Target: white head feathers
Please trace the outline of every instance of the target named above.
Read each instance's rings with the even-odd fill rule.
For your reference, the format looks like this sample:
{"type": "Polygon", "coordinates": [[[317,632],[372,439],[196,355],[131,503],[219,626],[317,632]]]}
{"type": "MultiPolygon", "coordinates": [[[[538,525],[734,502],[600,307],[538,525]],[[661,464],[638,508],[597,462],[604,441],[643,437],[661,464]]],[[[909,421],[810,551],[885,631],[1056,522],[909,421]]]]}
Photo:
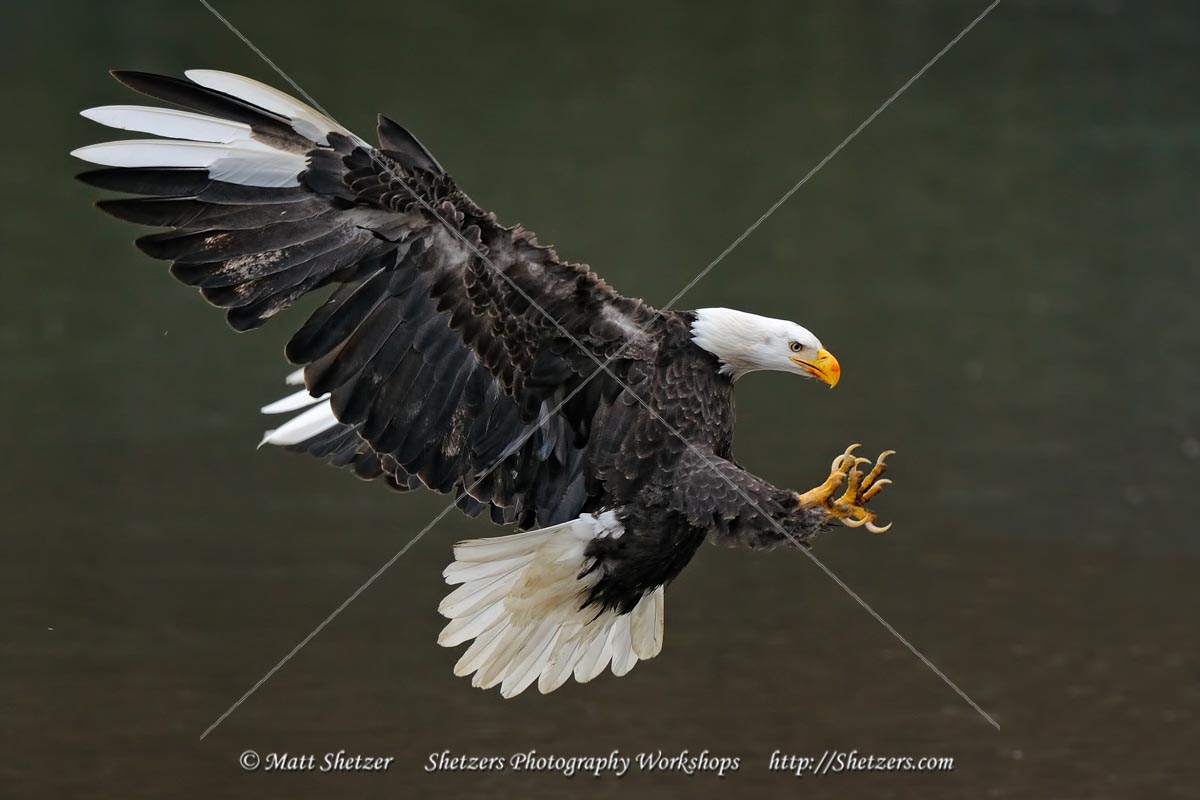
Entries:
{"type": "Polygon", "coordinates": [[[820,341],[807,329],[795,323],[724,308],[705,308],[696,310],[696,318],[692,325],[692,339],[695,344],[714,355],[720,360],[722,373],[737,378],[752,371],[765,370],[785,371],[805,375],[812,375],[811,370],[805,368],[801,362],[815,363],[824,352],[820,341]]]}

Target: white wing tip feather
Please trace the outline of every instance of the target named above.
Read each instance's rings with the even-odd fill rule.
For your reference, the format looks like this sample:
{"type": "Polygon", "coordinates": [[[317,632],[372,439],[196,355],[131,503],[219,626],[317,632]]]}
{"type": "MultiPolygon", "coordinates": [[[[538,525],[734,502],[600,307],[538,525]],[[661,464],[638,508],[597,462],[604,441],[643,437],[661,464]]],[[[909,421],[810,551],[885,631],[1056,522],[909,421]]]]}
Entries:
{"type": "Polygon", "coordinates": [[[327,394],[315,398],[305,388],[262,407],[260,413],[270,415],[295,411],[310,406],[327,399],[331,396],[327,394]]]}
{"type": "MultiPolygon", "coordinates": [[[[319,433],[336,424],[337,420],[332,411],[329,393],[316,398],[307,392],[306,388],[301,389],[260,408],[260,414],[271,415],[299,411],[303,411],[279,427],[265,431],[256,449],[260,449],[268,444],[283,445],[298,443],[319,433]]],[[[304,367],[287,374],[285,384],[292,386],[303,386],[304,378],[304,367]]]]}
{"type": "Polygon", "coordinates": [[[279,427],[265,432],[259,447],[268,444],[283,446],[298,444],[315,436],[336,425],[338,421],[331,408],[331,401],[327,399],[319,401],[314,399],[315,405],[311,405],[279,427]]]}
{"type": "MultiPolygon", "coordinates": [[[[146,106],[115,105],[91,108],[80,112],[83,117],[113,128],[153,134],[166,138],[108,142],[75,149],[70,155],[89,162],[110,167],[205,168],[214,180],[260,187],[287,187],[299,185],[298,176],[308,167],[305,155],[275,148],[254,138],[247,124],[182,110],[146,106]]],[[[184,74],[196,84],[224,93],[262,109],[286,117],[295,131],[319,146],[326,146],[328,133],[336,132],[362,142],[338,123],[305,103],[266,84],[234,74],[210,70],[189,70],[184,74]]]]}
{"type": "Polygon", "coordinates": [[[630,615],[579,607],[599,578],[598,570],[579,578],[584,566],[587,543],[598,536],[619,536],[623,532],[611,511],[594,517],[588,513],[561,525],[511,536],[465,541],[455,546],[455,561],[443,572],[448,583],[459,585],[439,604],[439,612],[451,620],[439,635],[439,644],[450,647],[474,640],[453,668],[458,677],[473,674],[472,685],[486,689],[500,684],[502,697],[514,697],[536,682],[541,693],[552,692],[573,676],[580,682],[590,681],[611,665],[614,675],[626,675],[638,661],[654,657],[661,650],[663,623],[663,586],[658,587],[644,595],[630,615]]]}

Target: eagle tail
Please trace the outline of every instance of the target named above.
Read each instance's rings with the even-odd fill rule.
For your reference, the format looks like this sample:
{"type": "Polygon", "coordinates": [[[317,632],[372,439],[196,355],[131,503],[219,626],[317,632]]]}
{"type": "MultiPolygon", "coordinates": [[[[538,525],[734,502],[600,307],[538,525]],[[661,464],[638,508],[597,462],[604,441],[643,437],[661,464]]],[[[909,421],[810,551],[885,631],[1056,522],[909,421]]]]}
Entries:
{"type": "Polygon", "coordinates": [[[454,549],[456,559],[443,573],[447,583],[460,585],[439,604],[439,612],[452,620],[439,635],[439,644],[450,647],[475,639],[453,669],[461,677],[475,672],[472,684],[483,689],[499,685],[505,698],[519,694],[536,681],[542,694],[558,689],[572,674],[578,682],[589,682],[610,665],[615,676],[625,675],[637,661],[657,656],[662,647],[664,594],[662,585],[646,593],[630,613],[584,606],[591,590],[603,575],[586,554],[589,543],[599,537],[618,537],[625,531],[612,511],[596,515],[586,514],[559,525],[509,536],[460,542],[454,549]]]}

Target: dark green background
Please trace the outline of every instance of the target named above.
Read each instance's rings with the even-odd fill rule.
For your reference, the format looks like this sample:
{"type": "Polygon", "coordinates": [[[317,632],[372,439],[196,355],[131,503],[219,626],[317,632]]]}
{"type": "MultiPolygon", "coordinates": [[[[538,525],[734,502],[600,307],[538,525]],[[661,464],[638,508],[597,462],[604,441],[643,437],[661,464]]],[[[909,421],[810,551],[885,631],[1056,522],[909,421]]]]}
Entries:
{"type": "MultiPolygon", "coordinates": [[[[0,40],[4,143],[0,223],[3,391],[0,589],[0,794],[17,797],[487,797],[767,795],[911,797],[1196,797],[1200,667],[1196,631],[1200,455],[1197,204],[1200,181],[1200,11],[1194,3],[1008,0],[687,296],[684,306],[726,305],[798,320],[841,358],[845,378],[834,393],[783,375],[754,375],[739,386],[738,460],[784,486],[810,487],[847,442],[899,450],[883,513],[897,523],[887,537],[844,529],[820,541],[816,554],[1002,724],[998,734],[802,554],[704,550],[669,592],[664,653],[627,676],[506,701],[450,674],[458,653],[436,647],[441,577],[454,539],[499,533],[485,523],[449,516],[203,742],[198,735],[445,505],[437,495],[399,497],[310,461],[254,447],[265,424],[255,409],[283,392],[281,348],[298,317],[242,337],[129,243],[136,232],[97,213],[67,151],[110,134],[75,115],[88,105],[139,102],[104,74],[111,66],[167,72],[205,66],[281,81],[196,2],[6,4],[0,40]],[[430,751],[504,754],[529,750],[570,755],[704,748],[743,759],[732,777],[631,774],[620,780],[523,774],[425,774],[430,751]],[[772,750],[818,754],[826,749],[956,758],[954,773],[793,777],[765,770],[772,750]],[[350,750],[396,757],[386,775],[245,775],[235,761],[245,748],[298,753],[350,750]]],[[[299,3],[217,3],[262,48],[348,127],[369,134],[377,110],[409,124],[477,201],[599,271],[623,292],[662,304],[972,19],[985,1],[668,4],[299,3]]]]}

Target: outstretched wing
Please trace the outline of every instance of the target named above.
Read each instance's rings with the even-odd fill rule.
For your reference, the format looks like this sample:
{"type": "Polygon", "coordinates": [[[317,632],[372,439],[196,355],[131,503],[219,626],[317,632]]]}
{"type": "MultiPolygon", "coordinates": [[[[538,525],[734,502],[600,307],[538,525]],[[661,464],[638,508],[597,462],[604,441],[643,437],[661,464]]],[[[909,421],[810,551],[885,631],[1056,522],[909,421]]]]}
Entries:
{"type": "MultiPolygon", "coordinates": [[[[256,328],[309,292],[329,286],[333,290],[286,345],[287,359],[304,367],[304,386],[313,398],[324,397],[286,444],[351,467],[364,478],[386,475],[396,488],[426,487],[459,494],[465,511],[488,509],[498,521],[549,524],[576,517],[587,492],[580,464],[597,405],[620,388],[603,374],[557,411],[553,410],[605,359],[617,353],[655,316],[652,308],[617,293],[585,266],[565,262],[522,229],[504,227],[470,200],[422,145],[400,126],[381,116],[376,149],[314,109],[262,83],[226,73],[193,69],[185,80],[134,72],[112,73],[132,89],[190,110],[111,105],[82,113],[103,125],[169,137],[112,142],[82,148],[73,155],[106,167],[79,176],[89,184],[141,197],[100,201],[99,206],[120,219],[172,229],[136,241],[145,254],[172,262],[171,273],[221,308],[235,330],[256,328]],[[477,476],[499,461],[503,465],[475,485],[477,476]]],[[[646,336],[609,366],[621,378],[651,356],[652,338],[646,336]]]]}

